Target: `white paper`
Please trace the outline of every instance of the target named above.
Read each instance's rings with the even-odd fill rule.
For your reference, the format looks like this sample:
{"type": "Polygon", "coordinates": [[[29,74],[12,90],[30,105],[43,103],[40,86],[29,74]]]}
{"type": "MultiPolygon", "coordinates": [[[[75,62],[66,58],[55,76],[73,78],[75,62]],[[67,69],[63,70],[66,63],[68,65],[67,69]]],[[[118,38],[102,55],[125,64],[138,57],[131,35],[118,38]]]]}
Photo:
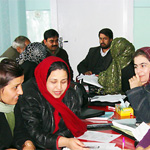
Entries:
{"type": "Polygon", "coordinates": [[[107,94],[109,95],[103,95],[93,96],[95,97],[91,98],[91,102],[97,101],[106,102],[110,102],[115,103],[116,102],[123,101],[123,99],[127,96],[119,94],[111,95],[107,94]]]}
{"type": "MultiPolygon", "coordinates": [[[[90,150],[121,150],[119,147],[115,147],[116,144],[114,143],[104,143],[90,142],[83,142],[85,146],[90,147],[90,150]]],[[[69,148],[65,148],[62,150],[71,150],[69,148]]]]}
{"type": "Polygon", "coordinates": [[[119,134],[114,134],[104,133],[96,131],[86,131],[82,136],[78,137],[78,139],[82,139],[86,140],[95,141],[106,143],[108,143],[117,138],[121,135],[119,134]]]}
{"type": "Polygon", "coordinates": [[[132,133],[134,136],[138,141],[142,140],[142,138],[143,138],[150,128],[150,126],[143,122],[133,131],[132,132],[132,133]]]}
{"type": "Polygon", "coordinates": [[[83,79],[83,82],[93,85],[97,86],[98,87],[102,88],[102,87],[98,82],[98,77],[94,75],[96,74],[89,75],[84,75],[82,74],[76,78],[79,80],[83,79]]]}
{"type": "Polygon", "coordinates": [[[135,126],[133,127],[130,126],[133,125],[137,124],[136,123],[136,119],[134,118],[132,119],[125,119],[117,120],[113,120],[112,123],[113,125],[122,129],[128,130],[132,132],[133,131],[136,129],[135,126]]]}

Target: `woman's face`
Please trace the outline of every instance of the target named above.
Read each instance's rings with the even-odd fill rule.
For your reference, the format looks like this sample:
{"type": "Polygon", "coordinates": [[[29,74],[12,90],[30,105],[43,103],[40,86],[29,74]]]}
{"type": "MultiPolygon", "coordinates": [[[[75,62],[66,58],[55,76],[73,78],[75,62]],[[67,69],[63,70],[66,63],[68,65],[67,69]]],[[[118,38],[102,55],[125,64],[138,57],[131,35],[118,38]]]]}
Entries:
{"type": "Polygon", "coordinates": [[[62,69],[58,69],[53,71],[52,71],[47,80],[46,85],[47,89],[52,96],[53,94],[53,97],[58,98],[63,94],[67,87],[68,83],[68,76],[66,71],[62,69]]]}
{"type": "Polygon", "coordinates": [[[141,83],[142,81],[142,85],[143,85],[148,82],[150,75],[150,61],[144,56],[140,55],[134,58],[134,62],[135,74],[137,74],[139,76],[141,83]]]}
{"type": "Polygon", "coordinates": [[[0,101],[6,104],[13,105],[15,105],[17,103],[19,95],[22,95],[23,93],[22,88],[22,84],[24,80],[24,75],[16,78],[15,78],[9,82],[7,86],[6,86],[0,90],[0,101]]]}

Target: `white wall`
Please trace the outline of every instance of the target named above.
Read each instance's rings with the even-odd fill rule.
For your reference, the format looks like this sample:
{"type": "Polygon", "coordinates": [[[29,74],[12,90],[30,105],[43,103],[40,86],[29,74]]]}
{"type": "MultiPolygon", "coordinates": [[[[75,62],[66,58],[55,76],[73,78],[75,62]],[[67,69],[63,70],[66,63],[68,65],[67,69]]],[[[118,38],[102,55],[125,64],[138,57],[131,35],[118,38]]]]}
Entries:
{"type": "Polygon", "coordinates": [[[51,8],[51,20],[53,23],[51,27],[57,29],[60,34],[64,40],[68,41],[68,43],[64,43],[64,49],[66,49],[69,55],[71,65],[75,73],[75,77],[78,74],[77,69],[77,65],[87,54],[90,47],[97,46],[99,45],[98,33],[101,29],[106,27],[111,28],[114,33],[114,37],[123,37],[127,38],[131,42],[133,42],[133,0],[51,0],[50,4],[51,8]]]}

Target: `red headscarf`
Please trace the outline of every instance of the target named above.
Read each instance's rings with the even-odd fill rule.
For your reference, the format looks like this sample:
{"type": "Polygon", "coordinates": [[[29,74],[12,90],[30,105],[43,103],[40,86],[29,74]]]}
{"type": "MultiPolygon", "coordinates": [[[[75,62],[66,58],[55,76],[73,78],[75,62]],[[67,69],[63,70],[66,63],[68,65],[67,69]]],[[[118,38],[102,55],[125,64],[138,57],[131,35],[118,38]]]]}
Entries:
{"type": "MultiPolygon", "coordinates": [[[[150,62],[150,47],[143,47],[139,49],[143,51],[144,51],[147,56],[148,56],[150,62]]],[[[146,84],[143,85],[146,85],[150,83],[150,75],[149,73],[149,78],[146,84]]]]}
{"type": "Polygon", "coordinates": [[[57,61],[63,62],[65,63],[67,67],[69,72],[70,72],[70,70],[67,64],[63,60],[59,58],[54,56],[51,56],[46,58],[36,67],[35,72],[35,76],[38,87],[41,93],[45,98],[55,109],[54,115],[55,123],[55,129],[53,133],[54,133],[59,129],[58,124],[60,120],[59,114],[57,113],[60,113],[67,127],[72,133],[75,137],[77,137],[83,134],[87,130],[86,125],[86,124],[79,119],[62,101],[70,85],[70,75],[69,78],[68,85],[65,91],[61,96],[60,98],[54,98],[48,91],[46,87],[47,78],[47,74],[50,67],[54,62],[59,62],[57,61]]]}

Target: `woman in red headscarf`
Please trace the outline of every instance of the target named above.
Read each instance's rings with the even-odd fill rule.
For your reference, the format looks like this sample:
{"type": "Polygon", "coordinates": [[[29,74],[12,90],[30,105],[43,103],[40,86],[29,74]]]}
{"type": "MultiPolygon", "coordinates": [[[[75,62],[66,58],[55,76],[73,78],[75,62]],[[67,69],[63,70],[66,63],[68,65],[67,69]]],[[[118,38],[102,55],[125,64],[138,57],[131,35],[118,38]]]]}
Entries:
{"type": "Polygon", "coordinates": [[[70,71],[68,65],[61,59],[57,57],[51,56],[45,59],[36,67],[35,72],[35,80],[34,78],[30,80],[26,83],[23,86],[24,93],[20,99],[20,104],[22,113],[25,123],[26,128],[35,141],[37,147],[41,149],[58,149],[63,147],[67,147],[73,150],[77,149],[80,150],[87,150],[87,148],[84,148],[84,144],[75,138],[71,137],[77,137],[83,134],[87,130],[85,125],[77,116],[80,112],[80,110],[78,98],[74,90],[70,86],[70,71]]]}

